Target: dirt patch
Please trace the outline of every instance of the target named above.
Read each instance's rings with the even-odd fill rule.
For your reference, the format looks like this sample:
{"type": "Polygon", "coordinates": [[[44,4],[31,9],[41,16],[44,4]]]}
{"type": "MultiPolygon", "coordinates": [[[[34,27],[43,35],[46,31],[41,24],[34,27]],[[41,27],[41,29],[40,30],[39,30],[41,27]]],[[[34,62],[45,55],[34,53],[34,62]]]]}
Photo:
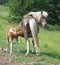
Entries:
{"type": "Polygon", "coordinates": [[[58,64],[57,64],[45,61],[44,59],[39,60],[39,56],[36,60],[34,58],[30,57],[30,58],[32,61],[32,62],[28,64],[23,62],[22,64],[22,62],[18,62],[18,61],[12,59],[13,56],[16,56],[14,54],[10,55],[8,54],[10,53],[4,52],[4,50],[0,49],[0,65],[33,65],[38,63],[35,61],[39,61],[39,64],[45,65],[43,64],[50,65],[60,65],[58,64]]]}
{"type": "Polygon", "coordinates": [[[0,65],[26,65],[28,64],[17,62],[16,60],[12,60],[12,56],[14,56],[14,55],[13,53],[11,57],[9,54],[10,53],[4,52],[1,48],[0,50],[0,65]]]}

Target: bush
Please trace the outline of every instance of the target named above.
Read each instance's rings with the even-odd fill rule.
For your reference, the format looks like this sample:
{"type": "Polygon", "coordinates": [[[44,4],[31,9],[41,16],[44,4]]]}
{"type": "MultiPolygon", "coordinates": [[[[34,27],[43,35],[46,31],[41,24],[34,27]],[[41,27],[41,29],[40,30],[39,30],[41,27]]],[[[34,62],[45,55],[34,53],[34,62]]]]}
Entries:
{"type": "Polygon", "coordinates": [[[47,30],[53,31],[57,30],[60,31],[60,26],[58,25],[53,25],[55,26],[51,25],[47,25],[47,30]]]}
{"type": "Polygon", "coordinates": [[[60,6],[59,0],[37,0],[39,1],[35,0],[9,0],[9,3],[8,3],[11,10],[11,11],[10,15],[14,16],[13,21],[16,17],[17,22],[19,19],[20,21],[22,17],[27,13],[31,11],[39,11],[44,10],[48,12],[49,14],[48,23],[53,25],[58,24],[60,25],[60,21],[59,23],[60,17],[59,13],[60,11],[59,12],[60,8],[59,10],[60,6]]]}

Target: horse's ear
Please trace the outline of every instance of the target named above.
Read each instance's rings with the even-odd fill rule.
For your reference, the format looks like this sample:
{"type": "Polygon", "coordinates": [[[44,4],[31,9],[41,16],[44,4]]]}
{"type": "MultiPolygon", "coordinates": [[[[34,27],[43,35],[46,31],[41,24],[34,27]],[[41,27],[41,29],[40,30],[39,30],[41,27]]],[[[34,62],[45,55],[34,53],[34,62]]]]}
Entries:
{"type": "Polygon", "coordinates": [[[43,11],[41,11],[41,16],[43,13],[43,11]]]}
{"type": "Polygon", "coordinates": [[[43,19],[43,11],[41,11],[41,16],[43,19]]]}

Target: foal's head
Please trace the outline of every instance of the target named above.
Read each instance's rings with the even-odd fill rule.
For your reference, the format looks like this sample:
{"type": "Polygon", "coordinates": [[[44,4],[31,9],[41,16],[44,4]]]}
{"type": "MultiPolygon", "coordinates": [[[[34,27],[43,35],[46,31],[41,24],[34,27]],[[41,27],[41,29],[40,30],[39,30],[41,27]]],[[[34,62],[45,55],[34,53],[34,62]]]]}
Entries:
{"type": "Polygon", "coordinates": [[[40,22],[43,27],[46,27],[47,25],[47,19],[48,13],[44,11],[41,11],[41,15],[40,22]]]}

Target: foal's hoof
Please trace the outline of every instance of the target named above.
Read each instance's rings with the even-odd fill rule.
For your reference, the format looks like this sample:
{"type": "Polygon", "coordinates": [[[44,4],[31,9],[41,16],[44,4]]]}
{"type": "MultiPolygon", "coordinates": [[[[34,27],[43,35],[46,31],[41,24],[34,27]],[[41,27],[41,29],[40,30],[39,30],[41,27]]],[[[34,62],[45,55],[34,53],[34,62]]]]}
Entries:
{"type": "Polygon", "coordinates": [[[7,49],[4,49],[4,52],[7,52],[7,49]]]}

